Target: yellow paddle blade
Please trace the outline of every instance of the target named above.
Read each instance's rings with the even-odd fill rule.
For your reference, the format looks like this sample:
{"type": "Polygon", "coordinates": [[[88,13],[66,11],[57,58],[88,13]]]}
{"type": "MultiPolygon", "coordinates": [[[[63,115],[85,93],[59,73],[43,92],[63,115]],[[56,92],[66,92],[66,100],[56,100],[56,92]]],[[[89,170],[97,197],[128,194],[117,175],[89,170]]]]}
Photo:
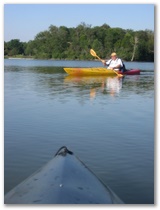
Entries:
{"type": "Polygon", "coordinates": [[[90,54],[95,57],[96,57],[101,61],[102,61],[100,57],[98,56],[97,56],[96,52],[92,49],[90,49],[90,54]]]}
{"type": "Polygon", "coordinates": [[[123,77],[123,75],[113,70],[117,75],[119,77],[123,77]]]}
{"type": "Polygon", "coordinates": [[[116,75],[119,77],[123,77],[125,75],[120,74],[116,75]]]}
{"type": "Polygon", "coordinates": [[[95,57],[97,57],[96,52],[92,49],[90,49],[90,54],[95,57]]]}

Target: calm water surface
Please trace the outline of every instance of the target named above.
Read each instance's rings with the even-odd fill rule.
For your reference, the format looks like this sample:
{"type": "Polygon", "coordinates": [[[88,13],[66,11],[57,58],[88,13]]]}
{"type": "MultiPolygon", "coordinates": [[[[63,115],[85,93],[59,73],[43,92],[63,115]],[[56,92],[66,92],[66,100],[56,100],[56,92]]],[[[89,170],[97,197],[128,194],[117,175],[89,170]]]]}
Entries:
{"type": "Polygon", "coordinates": [[[154,203],[154,63],[146,63],[126,62],[127,68],[138,68],[142,69],[141,75],[127,76],[119,79],[116,77],[70,77],[63,71],[63,67],[84,66],[101,66],[99,62],[87,61],[54,61],[32,60],[18,60],[4,60],[4,89],[5,93],[4,97],[5,117],[4,155],[5,159],[5,193],[22,181],[50,160],[56,152],[61,146],[65,145],[71,150],[96,174],[126,203],[133,204],[149,204],[154,203]]]}

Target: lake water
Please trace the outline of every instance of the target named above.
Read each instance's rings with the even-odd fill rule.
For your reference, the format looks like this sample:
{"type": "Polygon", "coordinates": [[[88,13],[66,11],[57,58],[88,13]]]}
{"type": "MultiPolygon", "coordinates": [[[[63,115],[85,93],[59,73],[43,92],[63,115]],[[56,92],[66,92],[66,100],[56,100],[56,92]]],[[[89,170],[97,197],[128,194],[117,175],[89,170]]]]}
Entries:
{"type": "Polygon", "coordinates": [[[71,150],[107,185],[127,204],[154,204],[154,63],[126,62],[126,68],[141,68],[141,75],[127,76],[123,78],[111,77],[70,77],[64,72],[63,67],[80,67],[101,66],[101,63],[93,61],[58,61],[5,59],[4,62],[4,167],[4,189],[5,193],[29,176],[52,158],[56,152],[61,146],[65,145],[71,150]]]}

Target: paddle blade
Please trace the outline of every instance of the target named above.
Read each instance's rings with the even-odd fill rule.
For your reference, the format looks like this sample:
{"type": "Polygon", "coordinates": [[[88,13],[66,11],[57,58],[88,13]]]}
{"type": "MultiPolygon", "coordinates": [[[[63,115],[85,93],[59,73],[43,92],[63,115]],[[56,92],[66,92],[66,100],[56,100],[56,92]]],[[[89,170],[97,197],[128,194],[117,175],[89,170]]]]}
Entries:
{"type": "Polygon", "coordinates": [[[125,75],[120,74],[116,75],[119,77],[123,77],[125,75]]]}
{"type": "Polygon", "coordinates": [[[96,52],[92,49],[90,49],[90,54],[95,57],[97,57],[96,52]]]}
{"type": "Polygon", "coordinates": [[[117,75],[119,77],[123,77],[123,75],[119,73],[112,69],[117,75]]]}

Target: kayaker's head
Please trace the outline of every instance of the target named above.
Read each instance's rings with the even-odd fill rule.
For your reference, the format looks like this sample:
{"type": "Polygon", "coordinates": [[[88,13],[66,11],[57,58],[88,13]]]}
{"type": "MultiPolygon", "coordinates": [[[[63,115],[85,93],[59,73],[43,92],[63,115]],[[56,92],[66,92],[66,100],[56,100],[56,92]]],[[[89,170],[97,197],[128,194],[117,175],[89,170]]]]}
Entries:
{"type": "Polygon", "coordinates": [[[114,60],[117,58],[117,55],[114,51],[111,55],[111,59],[114,60]]]}

